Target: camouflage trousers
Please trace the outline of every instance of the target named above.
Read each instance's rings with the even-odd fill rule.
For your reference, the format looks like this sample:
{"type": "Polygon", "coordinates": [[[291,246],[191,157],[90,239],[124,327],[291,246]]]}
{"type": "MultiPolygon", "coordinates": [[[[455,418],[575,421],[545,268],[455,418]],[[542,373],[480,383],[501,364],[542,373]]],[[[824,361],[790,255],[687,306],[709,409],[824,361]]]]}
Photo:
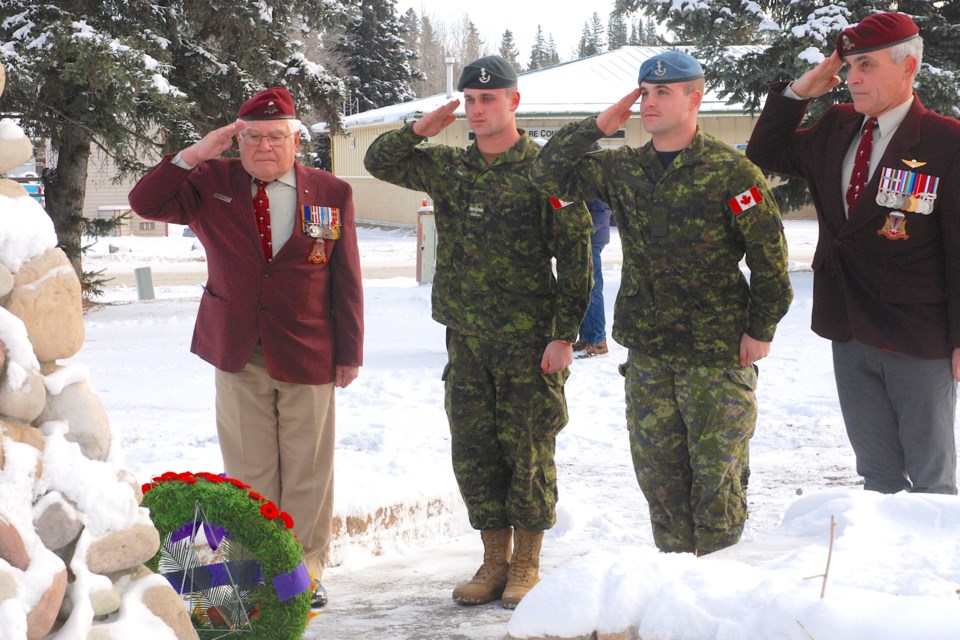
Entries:
{"type": "Polygon", "coordinates": [[[701,367],[678,369],[631,349],[624,369],[627,420],[632,458],[638,482],[648,502],[654,541],[659,549],[666,552],[693,552],[703,555],[734,544],[740,539],[747,514],[746,486],[749,475],[749,441],[754,432],[757,415],[756,397],[757,369],[753,366],[728,369],[701,367]]]}
{"type": "Polygon", "coordinates": [[[473,527],[478,530],[497,529],[511,526],[536,531],[550,529],[556,520],[557,476],[554,460],[556,436],[568,420],[563,384],[570,372],[544,375],[539,365],[547,341],[535,340],[521,343],[477,338],[447,330],[448,361],[443,376],[445,383],[445,406],[450,427],[453,469],[473,527]]]}

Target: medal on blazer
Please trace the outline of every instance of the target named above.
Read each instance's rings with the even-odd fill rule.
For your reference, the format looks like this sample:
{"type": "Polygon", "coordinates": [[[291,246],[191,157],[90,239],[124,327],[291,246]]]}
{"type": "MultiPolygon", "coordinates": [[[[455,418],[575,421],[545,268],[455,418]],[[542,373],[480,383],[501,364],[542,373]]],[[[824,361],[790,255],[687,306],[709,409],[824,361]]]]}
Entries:
{"type": "MultiPolygon", "coordinates": [[[[885,167],[882,171],[876,201],[877,205],[901,210],[905,212],[915,212],[927,215],[932,214],[941,178],[908,170],[885,167]]],[[[914,161],[903,160],[904,163],[913,168],[927,164],[914,161]]]]}
{"type": "Polygon", "coordinates": [[[311,205],[304,205],[302,209],[301,224],[303,233],[309,237],[335,240],[339,238],[341,223],[340,210],[336,208],[311,205]]]}
{"type": "Polygon", "coordinates": [[[311,264],[323,265],[327,263],[328,259],[325,249],[324,240],[317,238],[319,239],[314,239],[312,247],[307,259],[311,264]]]}

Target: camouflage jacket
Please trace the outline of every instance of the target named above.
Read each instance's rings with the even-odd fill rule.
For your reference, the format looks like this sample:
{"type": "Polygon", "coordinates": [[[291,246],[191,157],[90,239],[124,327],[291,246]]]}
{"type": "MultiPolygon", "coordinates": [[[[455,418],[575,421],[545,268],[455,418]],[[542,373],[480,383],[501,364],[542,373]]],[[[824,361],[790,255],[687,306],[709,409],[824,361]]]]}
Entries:
{"type": "Polygon", "coordinates": [[[583,203],[566,206],[561,215],[531,181],[529,170],[541,148],[524,133],[520,141],[488,166],[474,143],[468,148],[421,145],[422,140],[409,125],[379,136],[365,153],[365,166],[376,178],[407,188],[426,192],[433,199],[438,242],[436,270],[432,294],[433,319],[457,331],[469,335],[499,338],[524,336],[575,341],[588,302],[592,281],[590,239],[593,224],[583,203]],[[556,277],[550,260],[556,258],[556,277]]]}
{"type": "Polygon", "coordinates": [[[739,343],[743,332],[761,341],[772,341],[777,323],[785,315],[793,296],[787,271],[786,244],[778,208],[760,171],[738,151],[699,130],[691,144],[664,169],[652,144],[588,153],[589,148],[603,136],[593,117],[564,127],[549,141],[533,171],[542,187],[567,199],[600,198],[611,205],[618,225],[624,260],[612,334],[619,343],[681,366],[739,366],[739,343]],[[749,285],[738,264],[745,255],[750,272],[749,285]],[[754,206],[742,198],[756,187],[754,206]]]}

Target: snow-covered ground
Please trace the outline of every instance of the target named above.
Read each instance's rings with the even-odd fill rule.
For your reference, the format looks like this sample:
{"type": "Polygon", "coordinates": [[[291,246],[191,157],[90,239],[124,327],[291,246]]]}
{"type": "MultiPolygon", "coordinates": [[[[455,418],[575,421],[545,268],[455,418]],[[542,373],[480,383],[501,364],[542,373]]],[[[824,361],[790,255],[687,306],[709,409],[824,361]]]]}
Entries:
{"type": "MultiPolygon", "coordinates": [[[[434,533],[422,515],[411,515],[408,527],[425,531],[420,540],[394,539],[375,555],[363,547],[342,547],[324,577],[332,602],[308,628],[306,638],[477,638],[571,636],[636,627],[644,638],[854,640],[960,638],[960,501],[954,497],[867,494],[861,488],[837,403],[828,343],[809,331],[812,278],[808,267],[817,230],[813,221],[787,221],[795,301],[778,330],[771,356],[761,363],[758,424],[751,451],[750,517],[741,545],[704,559],[657,554],[652,544],[646,505],[633,476],[624,421],[623,384],[615,366],[625,359],[625,349],[611,342],[609,356],[575,361],[566,389],[571,421],[558,438],[559,493],[558,524],[545,536],[541,583],[512,615],[495,604],[475,608],[455,606],[449,594],[457,582],[472,575],[481,557],[480,537],[467,525],[452,473],[440,375],[445,359],[443,328],[430,320],[430,288],[407,276],[365,280],[366,358],[359,379],[338,394],[337,514],[361,516],[381,506],[441,500],[454,509],[454,524],[434,533]],[[825,598],[820,598],[832,517],[838,522],[825,598]]],[[[87,312],[87,344],[72,361],[86,366],[121,441],[123,460],[142,482],[165,471],[221,471],[213,411],[213,370],[188,351],[203,276],[193,284],[156,288],[157,300],[138,302],[136,288],[107,286],[102,306],[87,312]]],[[[161,239],[115,238],[97,241],[85,267],[150,265],[155,272],[203,256],[194,238],[174,237],[161,239]]],[[[359,232],[364,266],[413,273],[418,242],[410,230],[364,228],[359,232]]],[[[620,280],[618,236],[603,253],[608,324],[620,280]]]]}

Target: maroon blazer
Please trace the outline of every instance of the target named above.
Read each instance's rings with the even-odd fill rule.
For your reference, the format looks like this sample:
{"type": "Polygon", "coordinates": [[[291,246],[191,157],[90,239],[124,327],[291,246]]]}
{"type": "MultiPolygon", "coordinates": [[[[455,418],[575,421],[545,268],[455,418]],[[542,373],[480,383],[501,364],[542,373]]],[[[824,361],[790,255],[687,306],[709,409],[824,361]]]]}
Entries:
{"type": "Polygon", "coordinates": [[[917,97],[890,142],[865,191],[847,219],[843,210],[842,160],[864,120],[851,104],[833,105],[811,127],[798,129],[809,103],[781,95],[786,83],[773,84],[746,150],[748,158],[765,170],[805,178],[818,215],[819,239],[813,262],[814,280],[813,331],[828,339],[842,341],[855,338],[862,343],[927,359],[949,358],[954,347],[960,347],[960,122],[924,108],[917,97]],[[940,179],[931,213],[925,214],[877,204],[877,196],[884,167],[940,179]],[[890,220],[895,222],[901,213],[904,217],[900,233],[890,233],[890,220]]]}
{"type": "Polygon", "coordinates": [[[266,261],[257,232],[251,196],[251,178],[237,158],[205,161],[191,171],[174,165],[168,156],[141,178],[128,197],[133,210],[146,219],[189,225],[206,249],[208,276],[198,311],[191,351],[223,371],[235,373],[243,369],[258,341],[262,342],[268,373],[276,380],[305,384],[326,384],[334,381],[336,365],[358,366],[362,365],[363,299],[351,185],[323,171],[296,164],[298,220],[304,204],[340,208],[342,230],[339,240],[322,240],[329,261],[321,266],[308,261],[315,240],[304,234],[298,221],[291,236],[270,262],[266,261]]]}

